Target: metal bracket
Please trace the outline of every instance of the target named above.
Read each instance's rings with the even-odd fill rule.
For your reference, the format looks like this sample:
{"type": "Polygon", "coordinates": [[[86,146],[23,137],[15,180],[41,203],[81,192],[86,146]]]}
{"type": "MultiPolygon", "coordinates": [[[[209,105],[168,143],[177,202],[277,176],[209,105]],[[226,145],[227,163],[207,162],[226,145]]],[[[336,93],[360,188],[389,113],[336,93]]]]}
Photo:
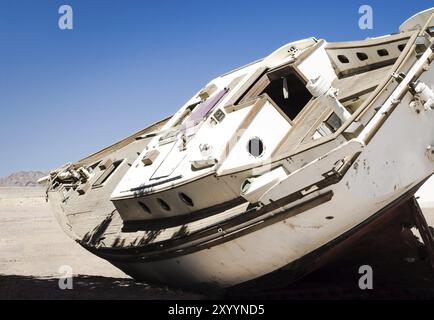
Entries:
{"type": "Polygon", "coordinates": [[[400,83],[405,79],[406,75],[407,74],[400,72],[402,73],[398,73],[400,74],[394,72],[394,73],[391,74],[392,77],[399,83],[400,83]]]}
{"type": "Polygon", "coordinates": [[[410,91],[413,95],[414,99],[409,104],[412,109],[417,113],[419,113],[424,110],[430,110],[434,109],[434,93],[429,86],[424,83],[420,81],[416,81],[409,84],[410,91]]]}
{"type": "Polygon", "coordinates": [[[427,146],[426,150],[426,154],[427,158],[431,161],[434,161],[434,150],[433,146],[429,145],[430,146],[427,146]]]}

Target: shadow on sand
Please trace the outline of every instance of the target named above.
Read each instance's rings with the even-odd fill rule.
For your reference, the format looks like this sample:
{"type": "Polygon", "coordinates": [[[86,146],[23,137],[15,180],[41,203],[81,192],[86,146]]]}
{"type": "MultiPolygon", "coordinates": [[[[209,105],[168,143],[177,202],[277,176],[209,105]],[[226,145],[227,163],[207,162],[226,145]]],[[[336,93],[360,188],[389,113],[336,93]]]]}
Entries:
{"type": "MultiPolygon", "coordinates": [[[[0,275],[0,299],[122,299],[149,300],[192,299],[280,299],[302,300],[321,299],[331,300],[338,299],[434,299],[434,272],[425,259],[421,259],[414,248],[407,247],[396,241],[394,245],[390,243],[392,239],[385,234],[378,236],[375,242],[365,242],[358,246],[354,246],[351,251],[324,267],[306,276],[293,284],[286,285],[278,289],[260,290],[260,293],[246,291],[233,293],[229,292],[212,295],[206,295],[138,282],[132,279],[82,275],[74,276],[72,290],[60,290],[58,278],[49,278],[13,275],[0,275]],[[370,265],[373,270],[373,290],[360,290],[359,283],[361,275],[358,270],[361,265],[370,265]]],[[[286,282],[283,274],[282,283],[286,282]]]]}
{"type": "Polygon", "coordinates": [[[0,299],[86,299],[138,299],[145,300],[150,299],[155,300],[178,299],[198,299],[203,298],[198,294],[190,293],[179,290],[175,290],[164,287],[155,287],[144,283],[136,282],[131,279],[79,275],[73,277],[73,289],[67,289],[63,290],[59,288],[59,278],[47,278],[27,276],[9,275],[0,275],[0,299]]]}
{"type": "Polygon", "coordinates": [[[81,275],[75,276],[72,290],[59,290],[59,279],[12,275],[0,275],[0,299],[151,299],[155,300],[178,299],[213,299],[217,298],[238,299],[352,299],[434,299],[434,268],[430,266],[430,254],[418,239],[419,237],[411,231],[411,224],[408,216],[398,216],[393,219],[387,220],[371,229],[366,234],[362,234],[336,256],[329,259],[324,266],[292,284],[287,284],[290,274],[286,273],[279,274],[276,282],[278,286],[273,289],[257,286],[252,290],[239,290],[233,289],[213,295],[208,291],[203,295],[189,291],[175,290],[168,287],[151,285],[126,278],[116,278],[81,275]],[[371,266],[373,290],[361,290],[359,286],[361,277],[360,266],[371,266]]]}

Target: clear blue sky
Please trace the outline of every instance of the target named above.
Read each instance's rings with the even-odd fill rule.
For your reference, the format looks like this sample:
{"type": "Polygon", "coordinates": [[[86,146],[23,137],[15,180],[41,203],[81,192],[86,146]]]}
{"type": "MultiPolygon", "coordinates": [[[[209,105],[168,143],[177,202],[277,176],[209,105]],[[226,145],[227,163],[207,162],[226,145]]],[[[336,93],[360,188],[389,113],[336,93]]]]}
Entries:
{"type": "Polygon", "coordinates": [[[209,80],[224,72],[262,57],[285,43],[312,36],[333,41],[361,39],[397,31],[399,24],[416,12],[434,6],[433,1],[420,0],[380,1],[252,1],[223,0],[141,1],[51,0],[44,1],[0,0],[0,148],[2,156],[0,163],[0,177],[18,170],[47,170],[80,158],[120,139],[176,111],[189,97],[209,80]],[[70,4],[74,11],[74,30],[62,31],[58,28],[58,7],[63,4],[70,4]],[[358,7],[363,4],[370,4],[374,10],[374,30],[358,29],[358,7]]]}

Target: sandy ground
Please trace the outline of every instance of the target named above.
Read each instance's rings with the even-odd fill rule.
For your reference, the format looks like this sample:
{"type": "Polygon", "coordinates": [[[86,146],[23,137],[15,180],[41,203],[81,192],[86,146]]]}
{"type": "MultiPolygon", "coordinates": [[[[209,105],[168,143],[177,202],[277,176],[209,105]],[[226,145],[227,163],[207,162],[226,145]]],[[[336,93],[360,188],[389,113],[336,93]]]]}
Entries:
{"type": "Polygon", "coordinates": [[[44,190],[37,188],[0,188],[0,299],[23,299],[27,298],[38,299],[102,298],[157,299],[194,299],[202,296],[163,288],[154,288],[142,283],[137,283],[106,261],[91,254],[66,236],[58,225],[44,198],[44,190]],[[59,278],[62,274],[60,268],[65,265],[71,267],[74,275],[73,290],[59,290],[59,278]]]}
{"type": "MultiPolygon", "coordinates": [[[[0,188],[0,299],[186,299],[216,298],[162,287],[155,287],[142,283],[137,283],[111,264],[89,253],[65,235],[56,222],[44,198],[43,190],[36,188],[0,188]],[[72,290],[61,290],[59,286],[60,268],[65,265],[72,268],[74,279],[72,290]]],[[[249,294],[243,298],[322,299],[359,298],[434,298],[434,272],[423,259],[418,252],[405,246],[396,234],[396,228],[388,230],[382,230],[374,239],[367,239],[334,262],[278,292],[262,293],[258,296],[249,294]],[[358,286],[359,275],[358,267],[366,264],[371,265],[375,273],[375,290],[361,291],[358,286]]],[[[434,225],[434,212],[430,198],[434,185],[434,179],[433,183],[419,193],[425,214],[430,225],[434,225]]],[[[232,294],[223,297],[234,298],[232,294]]]]}

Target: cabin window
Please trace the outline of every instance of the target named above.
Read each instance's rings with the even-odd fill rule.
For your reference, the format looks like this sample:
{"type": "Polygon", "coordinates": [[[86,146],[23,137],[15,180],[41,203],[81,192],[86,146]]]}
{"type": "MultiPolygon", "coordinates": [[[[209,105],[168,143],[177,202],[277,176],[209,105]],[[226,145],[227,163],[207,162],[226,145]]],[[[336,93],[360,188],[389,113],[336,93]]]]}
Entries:
{"type": "Polygon", "coordinates": [[[345,64],[349,63],[349,59],[344,55],[338,55],[337,57],[340,62],[344,64],[345,64]]]}
{"type": "Polygon", "coordinates": [[[341,127],[342,123],[341,119],[334,113],[332,113],[330,117],[327,119],[325,123],[326,123],[328,127],[333,131],[331,132],[335,132],[341,127]]]}
{"type": "Polygon", "coordinates": [[[138,203],[140,207],[141,207],[143,211],[149,214],[151,214],[151,211],[148,206],[144,203],[140,201],[138,203]]]}
{"type": "Polygon", "coordinates": [[[236,102],[241,103],[254,99],[266,93],[271,99],[287,117],[291,120],[295,119],[296,117],[310,100],[313,97],[306,87],[306,85],[298,76],[292,66],[288,65],[272,71],[265,74],[253,84],[251,88],[236,102]]]}
{"type": "Polygon", "coordinates": [[[184,193],[180,192],[182,193],[179,193],[179,196],[182,201],[189,206],[192,207],[194,206],[193,200],[188,196],[184,193]]]}
{"type": "Polygon", "coordinates": [[[253,137],[255,138],[250,139],[247,146],[247,151],[248,149],[249,154],[255,157],[260,157],[263,155],[264,151],[264,145],[261,139],[257,137],[253,137]]]}
{"type": "Polygon", "coordinates": [[[291,66],[267,74],[269,82],[261,94],[266,93],[288,117],[289,119],[294,120],[308,102],[311,100],[312,96],[306,87],[305,83],[298,78],[291,66]]]}
{"type": "Polygon", "coordinates": [[[319,138],[322,136],[326,136],[330,135],[334,133],[342,126],[342,122],[337,115],[333,112],[325,121],[321,122],[319,126],[314,134],[313,138],[314,140],[319,138]]]}
{"type": "Polygon", "coordinates": [[[384,56],[388,56],[389,54],[387,50],[385,49],[379,49],[381,50],[377,50],[378,55],[382,57],[384,56]]]}
{"type": "Polygon", "coordinates": [[[101,187],[109,178],[116,170],[121,164],[123,161],[123,159],[114,162],[106,169],[104,171],[98,178],[94,183],[92,187],[94,188],[101,187]]]}
{"type": "Polygon", "coordinates": [[[360,52],[357,52],[356,54],[358,58],[360,61],[364,61],[368,59],[368,55],[364,53],[360,52]]]}
{"type": "Polygon", "coordinates": [[[158,198],[157,200],[161,208],[166,211],[170,211],[171,209],[169,205],[162,199],[158,198]]]}

